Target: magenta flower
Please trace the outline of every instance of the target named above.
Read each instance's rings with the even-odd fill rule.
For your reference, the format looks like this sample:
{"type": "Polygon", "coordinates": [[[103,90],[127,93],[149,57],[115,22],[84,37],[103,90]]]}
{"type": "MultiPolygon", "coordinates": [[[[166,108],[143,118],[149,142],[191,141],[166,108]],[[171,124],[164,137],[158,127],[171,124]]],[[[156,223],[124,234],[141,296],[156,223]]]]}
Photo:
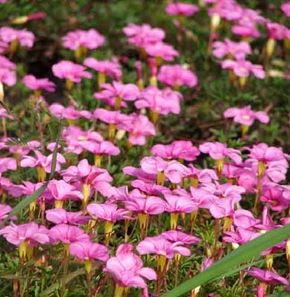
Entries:
{"type": "Polygon", "coordinates": [[[150,44],[154,44],[163,40],[165,36],[165,32],[161,29],[157,28],[153,28],[149,25],[148,24],[138,25],[130,23],[127,27],[123,28],[123,31],[127,37],[129,43],[135,45],[136,47],[143,48],[150,44]]]}
{"type": "Polygon", "coordinates": [[[69,251],[71,255],[83,261],[97,260],[100,261],[105,262],[107,261],[109,257],[108,248],[105,246],[101,244],[96,243],[89,241],[78,241],[70,244],[69,251]]]}
{"type": "Polygon", "coordinates": [[[49,232],[49,236],[51,239],[53,243],[57,243],[61,242],[65,244],[70,244],[76,242],[83,241],[81,242],[89,241],[89,237],[83,230],[78,227],[65,224],[58,224],[50,229],[49,232]]]}
{"type": "Polygon", "coordinates": [[[120,149],[111,142],[109,141],[102,141],[97,143],[88,141],[85,146],[86,150],[92,153],[97,156],[115,156],[120,154],[120,149]]]}
{"type": "Polygon", "coordinates": [[[286,278],[282,277],[278,274],[272,271],[267,270],[263,270],[259,268],[254,267],[248,270],[247,269],[247,274],[248,274],[262,282],[273,285],[280,285],[278,284],[285,285],[289,285],[289,281],[286,278]]]}
{"type": "Polygon", "coordinates": [[[6,109],[0,107],[0,117],[1,119],[5,118],[9,119],[13,119],[13,116],[12,115],[8,113],[6,109]]]}
{"type": "Polygon", "coordinates": [[[65,200],[74,199],[79,200],[83,199],[83,196],[81,192],[77,191],[75,187],[67,183],[63,180],[58,180],[52,179],[49,183],[47,188],[52,197],[54,198],[56,207],[58,208],[62,208],[63,203],[65,200]]]}
{"type": "Polygon", "coordinates": [[[16,170],[17,168],[17,164],[15,159],[10,157],[3,157],[1,158],[0,159],[0,173],[7,172],[5,171],[12,170],[16,170]]]}
{"type": "Polygon", "coordinates": [[[282,12],[286,15],[284,16],[290,17],[290,2],[286,2],[282,4],[281,7],[282,12]]]}
{"type": "Polygon", "coordinates": [[[143,288],[143,297],[148,297],[147,285],[144,278],[150,280],[156,280],[157,276],[154,270],[150,268],[143,267],[143,263],[141,259],[136,255],[132,251],[134,247],[130,244],[121,244],[118,248],[116,252],[116,256],[109,258],[106,264],[104,271],[108,273],[113,277],[117,284],[115,292],[120,294],[115,296],[120,296],[123,292],[123,288],[131,288],[129,287],[138,288],[143,288]]]}
{"type": "Polygon", "coordinates": [[[154,127],[153,123],[149,121],[149,120],[146,116],[139,114],[135,113],[131,113],[129,119],[131,120],[119,126],[122,130],[123,129],[129,133],[129,143],[133,145],[144,145],[146,142],[146,137],[150,136],[154,136],[156,133],[155,127],[154,127]]]}
{"type": "Polygon", "coordinates": [[[235,42],[225,38],[224,42],[218,41],[217,41],[212,44],[213,50],[213,55],[218,58],[224,58],[225,56],[229,56],[234,58],[237,60],[244,60],[246,56],[246,55],[251,54],[251,48],[249,44],[249,43],[243,41],[241,42],[235,42]]]}
{"type": "Polygon", "coordinates": [[[94,97],[101,100],[110,105],[112,105],[119,109],[121,106],[122,100],[127,101],[134,101],[139,95],[139,90],[137,86],[133,84],[123,84],[119,82],[114,81],[110,84],[106,83],[101,85],[102,90],[99,92],[94,94],[94,97]]]}
{"type": "Polygon", "coordinates": [[[268,33],[268,37],[271,39],[278,40],[282,40],[287,38],[287,27],[284,26],[277,23],[271,22],[272,21],[268,21],[266,22],[266,26],[268,33]]]}
{"type": "Polygon", "coordinates": [[[281,212],[284,209],[288,208],[290,205],[290,191],[279,185],[275,185],[267,186],[267,185],[263,187],[262,192],[260,199],[263,203],[264,202],[268,204],[272,210],[281,212]]]}
{"type": "Polygon", "coordinates": [[[49,106],[49,110],[52,115],[58,119],[76,120],[82,117],[86,119],[91,119],[92,116],[90,112],[85,110],[81,110],[81,111],[75,109],[75,107],[73,106],[64,107],[63,105],[57,103],[53,103],[53,104],[49,106]]]}
{"type": "Polygon", "coordinates": [[[227,242],[232,243],[236,246],[237,245],[243,244],[256,238],[261,235],[259,232],[256,232],[240,227],[235,230],[237,231],[232,231],[224,232],[223,241],[227,242]]]}
{"type": "Polygon", "coordinates": [[[235,61],[233,60],[228,59],[221,62],[221,65],[223,69],[229,69],[233,71],[236,76],[243,78],[247,77],[251,74],[253,74],[256,78],[260,79],[264,79],[265,77],[265,72],[262,66],[257,64],[252,64],[250,61],[242,60],[235,61]]]}
{"type": "Polygon", "coordinates": [[[170,45],[163,42],[157,42],[159,43],[149,44],[144,47],[146,53],[151,57],[158,58],[156,59],[161,59],[165,61],[170,61],[174,60],[174,58],[179,56],[179,53],[175,50],[173,46],[170,45]]]}
{"type": "MultiPolygon", "coordinates": [[[[1,66],[0,71],[0,84],[2,83],[8,86],[12,86],[16,84],[16,75],[15,71],[7,68],[2,68],[1,66]]],[[[3,93],[3,91],[0,92],[3,93]]],[[[4,95],[2,94],[1,94],[2,96],[4,95]]]]}
{"type": "Polygon", "coordinates": [[[0,223],[7,218],[9,214],[12,209],[9,205],[4,204],[0,204],[0,223]]]}
{"type": "Polygon", "coordinates": [[[88,67],[91,68],[100,73],[102,73],[107,76],[113,79],[114,80],[120,80],[120,79],[122,75],[121,65],[116,61],[112,60],[113,61],[107,60],[102,60],[104,61],[99,60],[95,60],[97,59],[90,57],[85,59],[83,64],[88,67]]]}
{"type": "Polygon", "coordinates": [[[190,70],[185,68],[180,65],[176,64],[177,65],[165,65],[161,67],[157,77],[159,81],[171,87],[178,88],[182,86],[193,87],[197,86],[198,80],[195,74],[190,70]]]}
{"type": "Polygon", "coordinates": [[[253,227],[259,223],[260,221],[256,219],[250,211],[243,209],[236,209],[233,215],[233,222],[236,227],[240,228],[249,229],[252,227],[253,227]]]}
{"type": "Polygon", "coordinates": [[[123,114],[119,111],[115,111],[109,110],[102,108],[97,108],[94,112],[94,118],[106,123],[107,124],[112,124],[117,125],[124,122],[124,121],[128,120],[128,116],[124,114],[123,114]]]}
{"type": "Polygon", "coordinates": [[[46,219],[51,222],[55,224],[62,224],[81,225],[87,223],[89,219],[86,215],[85,217],[82,212],[68,212],[64,209],[60,208],[56,208],[54,209],[46,210],[46,219]]]}
{"type": "Polygon", "coordinates": [[[192,142],[190,141],[182,140],[178,140],[166,145],[160,144],[153,145],[151,149],[151,153],[155,156],[156,156],[167,159],[182,159],[188,161],[194,161],[200,153],[197,147],[193,146],[192,142]]]}
{"type": "Polygon", "coordinates": [[[197,236],[190,235],[178,230],[169,230],[171,231],[166,231],[160,234],[160,236],[173,243],[178,242],[180,242],[185,245],[190,245],[197,244],[200,242],[200,238],[196,237],[197,236]]]}
{"type": "Polygon", "coordinates": [[[188,3],[178,2],[174,3],[170,3],[167,5],[165,10],[168,15],[173,16],[184,16],[188,17],[193,15],[197,13],[199,10],[199,9],[196,5],[188,3]]]}
{"type": "Polygon", "coordinates": [[[212,159],[217,160],[222,160],[226,157],[227,157],[232,160],[237,164],[241,164],[242,163],[242,159],[240,155],[240,151],[236,150],[237,149],[228,148],[225,144],[218,142],[208,142],[201,144],[199,147],[199,149],[202,153],[209,154],[212,159]]]}
{"type": "Polygon", "coordinates": [[[150,215],[157,215],[163,213],[165,210],[165,206],[164,202],[161,198],[152,196],[145,197],[139,196],[130,195],[128,199],[124,201],[125,207],[128,210],[137,213],[142,213],[150,215]]]}
{"type": "Polygon", "coordinates": [[[250,105],[249,105],[242,108],[228,108],[224,113],[224,117],[227,118],[233,118],[234,122],[247,126],[251,126],[254,122],[256,120],[266,124],[269,122],[269,117],[266,112],[261,112],[263,111],[256,112],[252,110],[250,105]]]}
{"type": "Polygon", "coordinates": [[[11,70],[16,70],[16,64],[9,60],[7,57],[0,55],[0,62],[1,68],[5,68],[11,70]]]}
{"type": "Polygon", "coordinates": [[[30,48],[32,47],[34,43],[35,37],[33,33],[24,29],[18,30],[11,27],[1,27],[0,30],[0,40],[11,45],[12,42],[16,42],[20,44],[23,47],[30,48]]]}
{"type": "MultiPolygon", "coordinates": [[[[20,166],[25,168],[28,167],[34,168],[35,167],[39,167],[44,168],[45,172],[50,173],[51,171],[52,166],[53,154],[47,155],[49,156],[44,156],[43,154],[36,150],[35,151],[34,149],[35,157],[24,155],[20,162],[20,166]]],[[[57,153],[56,164],[56,169],[55,167],[56,172],[61,170],[61,165],[66,163],[66,161],[64,157],[59,153],[57,153]]]]}
{"type": "Polygon", "coordinates": [[[192,178],[193,186],[197,186],[198,184],[198,182],[205,184],[207,183],[211,183],[218,180],[218,177],[215,171],[211,169],[199,169],[195,167],[191,164],[190,163],[188,167],[189,171],[188,177],[192,178]]]}
{"type": "Polygon", "coordinates": [[[65,60],[63,60],[53,65],[52,68],[53,74],[57,77],[61,79],[65,79],[70,81],[74,83],[80,83],[82,78],[86,78],[90,79],[92,76],[89,72],[85,71],[85,67],[81,65],[65,60]]]}
{"type": "Polygon", "coordinates": [[[33,75],[25,75],[22,81],[26,87],[32,90],[37,91],[45,90],[49,92],[54,92],[55,90],[55,84],[46,78],[38,79],[33,75]]]}
{"type": "Polygon", "coordinates": [[[179,114],[180,112],[180,101],[183,96],[179,93],[168,88],[161,90],[153,86],[151,86],[142,91],[139,98],[135,101],[135,105],[137,109],[148,108],[153,112],[157,114],[166,115],[170,113],[179,114]]]}
{"type": "Polygon", "coordinates": [[[193,200],[188,197],[184,196],[181,196],[170,194],[165,193],[164,196],[166,202],[165,207],[166,212],[173,213],[190,213],[197,210],[197,206],[193,201],[193,200]]]}
{"type": "Polygon", "coordinates": [[[157,236],[153,237],[147,237],[137,245],[136,249],[140,255],[153,254],[166,257],[167,259],[171,259],[177,254],[179,254],[183,256],[189,256],[191,253],[189,249],[183,246],[183,244],[181,241],[175,242],[173,243],[169,241],[162,236],[157,236]]]}
{"type": "Polygon", "coordinates": [[[148,182],[146,182],[142,180],[137,179],[132,181],[131,182],[131,186],[149,195],[158,196],[166,192],[170,192],[170,191],[167,187],[155,184],[148,182]]]}
{"type": "Polygon", "coordinates": [[[38,244],[46,244],[50,242],[49,232],[45,226],[39,225],[33,222],[25,224],[18,225],[12,224],[5,227],[0,230],[0,235],[4,236],[7,241],[14,245],[19,246],[19,258],[24,259],[27,257],[28,251],[38,244]]]}
{"type": "Polygon", "coordinates": [[[92,50],[97,48],[101,46],[105,43],[105,38],[98,32],[94,29],[89,29],[88,31],[80,30],[73,31],[68,33],[62,38],[63,44],[64,47],[72,50],[76,50],[80,48],[80,47],[92,50]]]}
{"type": "Polygon", "coordinates": [[[29,154],[32,151],[39,148],[41,144],[40,143],[40,142],[36,140],[31,140],[33,141],[28,141],[27,143],[23,144],[9,144],[9,152],[14,154],[18,156],[21,156],[29,154]]]}
{"type": "Polygon", "coordinates": [[[108,204],[110,203],[104,204],[91,203],[87,206],[87,210],[89,214],[93,219],[98,220],[107,221],[113,223],[117,222],[117,221],[126,219],[127,217],[128,211],[124,209],[118,208],[119,207],[115,204],[108,204]]]}

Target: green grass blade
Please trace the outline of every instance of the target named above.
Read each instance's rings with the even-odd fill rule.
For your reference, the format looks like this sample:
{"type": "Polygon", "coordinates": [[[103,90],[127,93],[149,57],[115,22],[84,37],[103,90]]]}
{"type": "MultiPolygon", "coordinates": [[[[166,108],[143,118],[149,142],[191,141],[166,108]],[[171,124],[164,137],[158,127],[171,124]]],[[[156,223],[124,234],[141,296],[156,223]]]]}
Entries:
{"type": "MultiPolygon", "coordinates": [[[[241,246],[220,260],[204,271],[200,273],[194,277],[184,282],[177,287],[170,291],[162,295],[162,297],[177,297],[182,295],[195,288],[203,285],[210,281],[219,279],[229,274],[229,270],[233,270],[233,274],[235,272],[237,267],[246,262],[247,262],[260,255],[261,252],[289,238],[290,238],[290,224],[286,225],[287,226],[270,231],[247,243],[241,246]]],[[[252,265],[250,262],[248,266],[252,265]]]]}

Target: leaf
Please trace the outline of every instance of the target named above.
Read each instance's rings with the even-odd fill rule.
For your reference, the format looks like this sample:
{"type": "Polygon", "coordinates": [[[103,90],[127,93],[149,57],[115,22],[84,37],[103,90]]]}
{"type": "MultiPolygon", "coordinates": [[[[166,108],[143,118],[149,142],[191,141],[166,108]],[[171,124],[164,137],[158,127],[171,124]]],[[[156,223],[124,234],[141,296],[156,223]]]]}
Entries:
{"type": "Polygon", "coordinates": [[[47,181],[37,190],[32,194],[22,199],[12,210],[7,217],[0,225],[1,226],[3,226],[5,222],[6,222],[12,217],[16,215],[26,208],[34,201],[45,191],[49,181],[50,180],[52,179],[55,173],[56,164],[57,160],[57,156],[58,146],[62,129],[62,126],[60,122],[57,138],[55,142],[56,142],[55,148],[54,148],[52,161],[51,168],[51,172],[47,181]]]}
{"type": "MultiPolygon", "coordinates": [[[[241,246],[214,264],[204,271],[200,273],[194,277],[184,282],[177,287],[170,291],[162,295],[162,297],[177,297],[182,295],[193,289],[203,285],[210,281],[220,279],[226,275],[230,275],[236,272],[238,266],[251,260],[254,258],[259,256],[261,252],[289,238],[290,238],[290,224],[286,225],[287,226],[270,231],[247,243],[241,246]]],[[[252,265],[250,262],[246,267],[252,265]]],[[[242,269],[240,266],[238,270],[242,269]]]]}

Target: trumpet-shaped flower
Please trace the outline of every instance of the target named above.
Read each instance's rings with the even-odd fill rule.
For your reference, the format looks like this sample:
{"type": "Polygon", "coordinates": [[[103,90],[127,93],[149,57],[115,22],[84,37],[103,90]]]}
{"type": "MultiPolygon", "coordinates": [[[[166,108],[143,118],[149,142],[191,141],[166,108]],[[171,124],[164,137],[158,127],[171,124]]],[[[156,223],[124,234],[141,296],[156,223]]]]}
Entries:
{"type": "Polygon", "coordinates": [[[256,120],[266,124],[269,122],[269,117],[266,112],[264,112],[260,111],[256,112],[251,109],[251,106],[246,106],[242,108],[228,108],[224,113],[224,117],[227,118],[233,118],[234,122],[247,126],[251,126],[254,122],[256,120]]]}
{"type": "Polygon", "coordinates": [[[86,31],[82,30],[78,30],[70,32],[62,38],[63,44],[64,47],[67,48],[71,50],[76,50],[81,47],[89,49],[95,49],[101,46],[105,43],[105,38],[98,32],[94,29],[90,29],[86,31]]]}
{"type": "Polygon", "coordinates": [[[110,77],[115,80],[119,80],[121,78],[122,74],[121,65],[116,61],[112,60],[98,60],[92,57],[90,57],[85,59],[83,64],[88,67],[91,68],[100,73],[102,73],[107,76],[110,77]]]}
{"type": "Polygon", "coordinates": [[[100,261],[105,262],[107,261],[109,257],[108,248],[105,246],[101,244],[96,243],[89,241],[78,241],[70,244],[69,250],[70,254],[71,255],[83,261],[96,260],[100,261]]]}
{"type": "Polygon", "coordinates": [[[233,71],[236,76],[241,77],[247,77],[251,74],[253,74],[256,78],[260,79],[264,79],[265,77],[265,72],[262,66],[263,65],[253,64],[249,61],[243,60],[238,60],[236,61],[228,59],[221,62],[221,65],[223,69],[229,69],[233,71]]]}
{"type": "Polygon", "coordinates": [[[115,204],[108,204],[110,203],[104,204],[91,203],[87,206],[87,210],[89,214],[92,218],[96,220],[107,221],[114,223],[120,220],[123,220],[127,218],[128,211],[124,209],[118,208],[119,207],[115,204]]]}
{"type": "Polygon", "coordinates": [[[170,3],[167,5],[165,10],[168,15],[173,16],[184,16],[188,17],[193,15],[197,13],[199,10],[199,9],[196,5],[188,3],[181,2],[177,2],[175,3],[170,3]]]}
{"type": "Polygon", "coordinates": [[[50,239],[48,235],[48,231],[46,227],[41,225],[39,225],[33,222],[25,224],[17,225],[16,225],[12,223],[11,225],[5,227],[0,230],[0,235],[4,236],[6,240],[14,245],[18,246],[22,244],[24,241],[33,246],[33,245],[38,243],[43,244],[49,243],[50,239]]]}
{"type": "Polygon", "coordinates": [[[53,243],[57,243],[61,242],[65,244],[70,244],[76,242],[83,241],[81,242],[89,241],[89,235],[84,232],[83,230],[78,227],[65,224],[58,224],[50,229],[49,232],[49,236],[51,239],[53,243]]]}
{"type": "Polygon", "coordinates": [[[127,37],[129,43],[134,45],[140,48],[143,48],[150,44],[154,44],[159,42],[163,40],[165,37],[165,32],[161,29],[157,28],[153,28],[149,25],[148,24],[138,25],[131,23],[129,25],[124,28],[123,27],[123,31],[127,37]]]}
{"type": "Polygon", "coordinates": [[[156,280],[157,276],[154,270],[147,267],[143,267],[143,262],[138,256],[133,253],[133,246],[130,244],[121,244],[118,248],[116,252],[116,256],[109,258],[106,264],[104,271],[108,273],[112,276],[119,287],[124,288],[131,288],[129,287],[138,288],[143,288],[143,297],[148,297],[147,285],[144,279],[152,280],[156,280]]]}
{"type": "Polygon", "coordinates": [[[81,211],[77,212],[69,212],[64,209],[60,208],[56,208],[54,209],[46,210],[46,219],[51,222],[55,224],[65,224],[76,225],[80,225],[84,224],[88,222],[89,218],[88,216],[84,216],[82,212],[81,211]]]}
{"type": "Polygon", "coordinates": [[[151,86],[143,90],[139,98],[135,101],[135,105],[137,109],[148,108],[153,112],[158,113],[156,114],[166,115],[170,113],[179,114],[180,112],[180,101],[182,97],[180,93],[170,90],[172,89],[167,88],[163,90],[159,90],[157,87],[151,86]]]}
{"type": "Polygon", "coordinates": [[[200,153],[197,147],[193,146],[192,142],[191,141],[181,140],[176,140],[169,144],[163,145],[165,144],[157,144],[151,147],[151,153],[155,156],[167,159],[182,159],[188,161],[194,161],[200,153]]]}
{"type": "Polygon", "coordinates": [[[52,71],[55,76],[61,79],[65,79],[75,83],[80,83],[82,78],[86,78],[90,79],[92,76],[89,72],[85,71],[85,67],[81,65],[65,60],[63,60],[52,66],[52,71]]]}
{"type": "Polygon", "coordinates": [[[33,75],[25,75],[22,81],[26,87],[32,90],[44,90],[50,92],[54,92],[55,90],[55,84],[48,79],[47,78],[43,78],[41,79],[37,78],[33,75]]]}
{"type": "Polygon", "coordinates": [[[161,67],[157,77],[159,81],[171,87],[178,88],[182,86],[193,87],[197,85],[198,81],[197,76],[190,70],[185,68],[180,65],[176,64],[177,65],[164,65],[161,67]]]}
{"type": "Polygon", "coordinates": [[[236,42],[232,41],[228,39],[225,39],[224,42],[220,41],[217,41],[212,44],[213,50],[213,55],[218,58],[223,58],[227,56],[231,56],[237,60],[241,60],[245,59],[246,55],[251,54],[251,48],[249,44],[250,43],[244,42],[246,41],[236,42]]]}

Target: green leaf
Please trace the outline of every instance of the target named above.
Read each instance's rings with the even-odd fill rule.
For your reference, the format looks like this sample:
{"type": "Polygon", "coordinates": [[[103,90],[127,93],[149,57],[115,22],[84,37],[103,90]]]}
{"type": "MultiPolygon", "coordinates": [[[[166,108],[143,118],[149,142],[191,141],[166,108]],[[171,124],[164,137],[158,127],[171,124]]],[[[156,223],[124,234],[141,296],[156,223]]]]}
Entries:
{"type": "Polygon", "coordinates": [[[16,215],[26,208],[42,194],[45,190],[48,184],[49,180],[50,180],[54,177],[55,172],[57,157],[58,146],[62,129],[62,126],[60,122],[59,126],[58,133],[56,140],[56,145],[53,152],[53,155],[51,167],[51,172],[47,181],[37,190],[32,194],[22,199],[12,210],[7,217],[0,225],[1,226],[3,226],[5,222],[6,222],[12,217],[16,215]]]}
{"type": "MultiPolygon", "coordinates": [[[[247,262],[260,255],[261,252],[289,238],[290,238],[290,224],[286,225],[287,226],[270,231],[247,243],[241,246],[214,264],[204,271],[200,273],[194,277],[184,282],[177,287],[170,291],[162,295],[162,297],[177,297],[182,295],[193,289],[198,287],[204,285],[210,281],[219,279],[225,276],[230,274],[230,272],[235,273],[238,266],[247,262]]],[[[250,262],[247,266],[253,265],[250,262]]],[[[239,271],[243,268],[239,267],[239,271]]]]}

